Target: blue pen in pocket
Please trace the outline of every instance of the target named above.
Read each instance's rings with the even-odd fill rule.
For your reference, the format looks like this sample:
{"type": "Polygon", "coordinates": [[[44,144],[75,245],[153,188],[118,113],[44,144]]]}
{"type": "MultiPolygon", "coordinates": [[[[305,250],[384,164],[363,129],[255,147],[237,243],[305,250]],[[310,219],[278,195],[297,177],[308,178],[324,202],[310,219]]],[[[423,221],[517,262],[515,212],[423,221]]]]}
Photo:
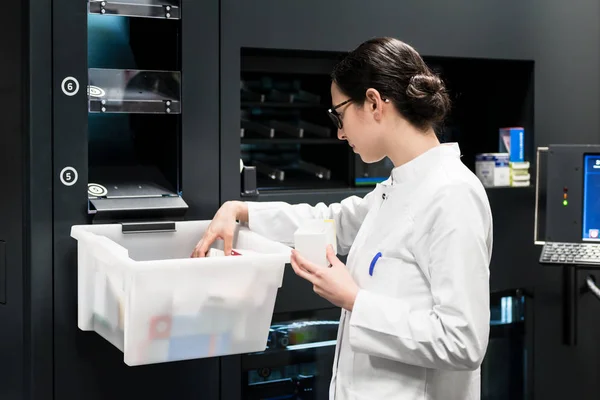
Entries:
{"type": "Polygon", "coordinates": [[[372,276],[373,274],[374,268],[377,261],[382,255],[381,252],[378,252],[374,257],[370,264],[369,271],[369,275],[372,276]]]}

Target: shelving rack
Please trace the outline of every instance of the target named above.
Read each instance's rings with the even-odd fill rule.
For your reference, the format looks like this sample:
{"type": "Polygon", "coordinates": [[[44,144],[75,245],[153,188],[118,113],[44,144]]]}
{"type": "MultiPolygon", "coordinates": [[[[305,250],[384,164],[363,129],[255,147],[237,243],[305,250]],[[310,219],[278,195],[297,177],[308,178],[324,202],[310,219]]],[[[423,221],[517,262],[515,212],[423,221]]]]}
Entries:
{"type": "Polygon", "coordinates": [[[307,312],[288,312],[275,314],[272,323],[267,348],[264,352],[243,355],[241,361],[243,398],[251,400],[297,396],[318,399],[328,396],[339,321],[339,308],[326,308],[307,312]]]}
{"type": "Polygon", "coordinates": [[[180,54],[181,0],[155,0],[99,1],[91,0],[88,6],[88,146],[89,163],[88,182],[89,214],[100,220],[135,214],[153,213],[158,209],[163,216],[181,215],[188,207],[181,197],[179,166],[181,156],[181,67],[180,54]]]}
{"type": "Polygon", "coordinates": [[[351,152],[344,142],[337,139],[337,131],[327,116],[326,112],[331,103],[329,74],[336,60],[336,54],[324,54],[319,57],[309,53],[280,51],[272,52],[245,48],[242,52],[240,89],[241,111],[240,131],[241,157],[245,165],[255,167],[257,174],[257,186],[259,193],[275,190],[299,190],[345,188],[351,184],[346,173],[351,164],[351,152]]]}
{"type": "MultiPolygon", "coordinates": [[[[326,194],[336,190],[340,196],[362,193],[388,178],[393,165],[388,158],[374,164],[366,164],[342,141],[337,139],[337,129],[325,114],[331,105],[330,86],[330,74],[336,62],[342,58],[343,53],[290,50],[256,49],[244,48],[241,52],[240,95],[241,117],[240,126],[241,157],[245,165],[256,167],[258,198],[265,200],[279,199],[287,201],[308,191],[326,194]]],[[[475,156],[480,153],[494,153],[499,151],[499,129],[508,126],[521,126],[525,128],[525,148],[526,160],[533,160],[533,62],[522,61],[437,57],[425,57],[425,62],[445,80],[453,106],[444,124],[436,129],[442,142],[459,142],[465,165],[475,172],[475,156]]],[[[339,196],[332,194],[331,199],[339,196]]]]}

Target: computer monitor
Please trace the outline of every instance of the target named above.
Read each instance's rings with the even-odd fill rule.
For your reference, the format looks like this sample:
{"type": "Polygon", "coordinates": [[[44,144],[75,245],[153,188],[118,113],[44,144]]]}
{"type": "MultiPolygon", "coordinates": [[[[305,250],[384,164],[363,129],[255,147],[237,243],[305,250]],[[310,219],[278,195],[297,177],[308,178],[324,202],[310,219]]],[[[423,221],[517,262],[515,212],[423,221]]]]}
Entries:
{"type": "Polygon", "coordinates": [[[539,178],[545,180],[546,185],[545,202],[545,237],[540,239],[549,242],[557,242],[576,243],[600,241],[600,145],[550,145],[547,152],[546,171],[546,176],[539,178]]]}
{"type": "Polygon", "coordinates": [[[582,228],[582,239],[585,241],[600,241],[600,154],[584,154],[583,183],[582,228]]]}

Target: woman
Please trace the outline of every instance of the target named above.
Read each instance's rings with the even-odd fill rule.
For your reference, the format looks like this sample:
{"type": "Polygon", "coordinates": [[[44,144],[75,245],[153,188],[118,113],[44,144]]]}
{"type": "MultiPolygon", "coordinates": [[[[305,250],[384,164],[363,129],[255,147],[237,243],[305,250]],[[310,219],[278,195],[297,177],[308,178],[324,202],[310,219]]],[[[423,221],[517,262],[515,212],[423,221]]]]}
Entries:
{"type": "Polygon", "coordinates": [[[316,292],[342,309],[330,396],[336,399],[402,399],[471,400],[480,398],[480,366],[488,345],[489,323],[489,265],[492,248],[492,218],[486,192],[474,174],[462,164],[458,144],[440,144],[434,131],[450,107],[450,101],[441,80],[430,71],[417,52],[407,44],[393,38],[380,38],[367,41],[346,56],[333,71],[331,93],[334,106],[329,111],[338,128],[338,138],[347,141],[366,163],[376,162],[387,156],[395,164],[390,178],[362,199],[352,196],[338,204],[310,206],[305,204],[228,202],[223,205],[192,255],[202,258],[215,238],[224,238],[230,248],[236,220],[248,222],[251,230],[293,246],[293,234],[303,220],[314,218],[336,220],[338,253],[348,255],[346,266],[329,250],[330,268],[324,268],[311,264],[294,251],[292,255],[292,265],[296,273],[313,284],[316,292]]]}

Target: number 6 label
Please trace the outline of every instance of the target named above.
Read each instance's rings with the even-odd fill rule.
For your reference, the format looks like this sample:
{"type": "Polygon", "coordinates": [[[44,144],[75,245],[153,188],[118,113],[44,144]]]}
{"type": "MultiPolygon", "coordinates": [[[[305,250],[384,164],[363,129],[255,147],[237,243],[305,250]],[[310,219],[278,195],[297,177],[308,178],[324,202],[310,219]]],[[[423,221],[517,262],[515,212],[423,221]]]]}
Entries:
{"type": "Polygon", "coordinates": [[[79,89],[79,84],[78,80],[73,77],[68,77],[64,78],[63,82],[62,80],[61,88],[64,94],[68,96],[73,96],[78,93],[79,89]]]}

